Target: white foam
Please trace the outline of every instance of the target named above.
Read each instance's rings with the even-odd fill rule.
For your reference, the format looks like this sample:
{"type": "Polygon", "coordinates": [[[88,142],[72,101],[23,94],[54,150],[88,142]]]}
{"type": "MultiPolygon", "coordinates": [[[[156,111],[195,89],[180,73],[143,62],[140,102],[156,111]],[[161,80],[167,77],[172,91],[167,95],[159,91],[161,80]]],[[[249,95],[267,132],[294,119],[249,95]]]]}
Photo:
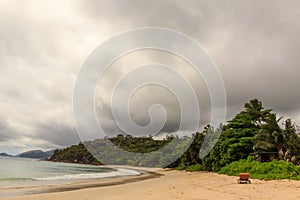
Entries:
{"type": "Polygon", "coordinates": [[[64,180],[74,180],[81,179],[79,180],[86,179],[92,179],[107,178],[111,177],[128,176],[136,176],[141,174],[142,173],[133,170],[121,168],[120,167],[117,171],[102,173],[92,173],[74,174],[68,174],[60,176],[56,176],[41,178],[34,178],[34,180],[41,181],[47,181],[64,180]]]}

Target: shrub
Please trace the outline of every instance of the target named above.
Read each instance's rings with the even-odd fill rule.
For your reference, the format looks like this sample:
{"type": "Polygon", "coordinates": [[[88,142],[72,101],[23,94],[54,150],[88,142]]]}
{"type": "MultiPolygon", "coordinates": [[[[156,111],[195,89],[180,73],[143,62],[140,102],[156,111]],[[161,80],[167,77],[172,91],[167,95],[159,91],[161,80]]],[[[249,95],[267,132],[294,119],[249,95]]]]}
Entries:
{"type": "Polygon", "coordinates": [[[186,169],[186,171],[194,172],[195,171],[203,171],[203,167],[199,164],[195,164],[195,165],[188,166],[186,169]]]}
{"type": "Polygon", "coordinates": [[[178,166],[173,169],[177,170],[185,170],[185,167],[183,166],[178,166]]]}
{"type": "Polygon", "coordinates": [[[248,159],[246,160],[241,160],[233,162],[220,169],[219,173],[224,174],[226,174],[232,176],[237,176],[239,173],[244,172],[250,173],[252,179],[253,178],[264,180],[285,179],[300,180],[300,167],[287,162],[283,161],[274,160],[270,162],[260,163],[262,162],[255,162],[253,161],[253,157],[248,157],[248,159]]]}

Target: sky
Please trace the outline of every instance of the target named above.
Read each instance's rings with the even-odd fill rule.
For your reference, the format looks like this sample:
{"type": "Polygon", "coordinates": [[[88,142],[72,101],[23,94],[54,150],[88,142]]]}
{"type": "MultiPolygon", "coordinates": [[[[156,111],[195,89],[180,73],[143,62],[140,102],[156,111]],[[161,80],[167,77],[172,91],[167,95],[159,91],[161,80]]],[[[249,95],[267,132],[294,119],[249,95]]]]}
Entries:
{"type": "MultiPolygon", "coordinates": [[[[300,92],[297,88],[300,84],[299,74],[300,30],[300,2],[296,0],[287,1],[273,0],[260,1],[192,0],[181,1],[177,0],[155,0],[151,1],[141,0],[91,0],[87,1],[81,0],[42,0],[0,0],[0,151],[15,154],[26,150],[39,149],[46,150],[63,147],[80,142],[80,138],[76,130],[73,112],[73,93],[77,77],[83,64],[91,53],[106,40],[117,34],[137,28],[150,27],[160,27],[182,32],[200,43],[219,69],[226,90],[227,104],[226,119],[230,119],[236,113],[242,110],[244,103],[253,98],[257,98],[263,101],[265,108],[273,108],[278,115],[292,118],[296,123],[300,124],[300,92]]],[[[179,58],[166,52],[151,50],[143,50],[128,54],[115,61],[96,90],[96,104],[97,116],[106,131],[113,135],[119,132],[112,115],[110,104],[111,93],[117,80],[135,66],[151,62],[161,63],[172,66],[187,76],[199,100],[199,107],[202,113],[199,127],[209,123],[210,113],[210,105],[209,93],[203,79],[195,74],[190,65],[179,58]]],[[[152,84],[135,92],[130,101],[130,110],[133,120],[142,127],[150,123],[148,109],[155,104],[163,105],[168,115],[161,132],[165,134],[174,133],[178,128],[180,120],[180,107],[175,95],[163,88],[152,84]]],[[[126,83],[120,88],[126,90],[126,83]]]]}

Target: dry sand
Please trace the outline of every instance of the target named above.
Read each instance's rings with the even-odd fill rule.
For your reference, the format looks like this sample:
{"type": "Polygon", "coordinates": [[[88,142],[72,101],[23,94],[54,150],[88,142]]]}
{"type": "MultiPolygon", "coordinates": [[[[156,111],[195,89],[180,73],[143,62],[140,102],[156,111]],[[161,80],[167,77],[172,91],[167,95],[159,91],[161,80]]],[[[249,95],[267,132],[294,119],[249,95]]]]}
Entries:
{"type": "Polygon", "coordinates": [[[236,177],[232,177],[224,175],[219,175],[214,173],[198,172],[189,173],[189,172],[170,171],[161,169],[156,172],[163,175],[154,178],[123,184],[83,189],[65,192],[51,193],[23,196],[7,198],[11,200],[52,200],[56,199],[63,200],[125,200],[129,199],[132,200],[163,200],[186,199],[190,200],[211,199],[221,199],[223,200],[240,199],[300,199],[300,181],[291,181],[287,180],[275,181],[268,181],[252,180],[252,184],[236,184],[236,177]]]}

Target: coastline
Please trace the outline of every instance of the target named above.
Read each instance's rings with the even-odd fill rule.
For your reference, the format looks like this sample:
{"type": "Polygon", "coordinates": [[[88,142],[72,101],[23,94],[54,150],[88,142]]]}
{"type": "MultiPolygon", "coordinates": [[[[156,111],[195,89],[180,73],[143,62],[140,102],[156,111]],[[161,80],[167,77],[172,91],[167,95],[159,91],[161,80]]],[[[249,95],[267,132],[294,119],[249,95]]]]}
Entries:
{"type": "Polygon", "coordinates": [[[89,188],[79,188],[76,190],[61,192],[46,193],[33,195],[29,195],[7,198],[2,198],[5,200],[47,200],[57,199],[66,200],[70,199],[75,200],[94,200],[98,199],[117,200],[125,199],[138,200],[143,199],[147,200],[154,199],[162,199],[166,200],[177,199],[220,199],[224,200],[239,199],[299,199],[300,195],[299,191],[300,187],[300,181],[283,180],[265,181],[251,179],[252,184],[236,184],[236,177],[235,177],[208,172],[188,172],[160,169],[149,171],[150,175],[153,173],[161,175],[154,178],[146,177],[139,179],[131,179],[131,181],[126,178],[122,178],[118,184],[114,184],[102,183],[102,186],[89,188]]]}
{"type": "Polygon", "coordinates": [[[0,188],[0,199],[12,198],[17,197],[21,197],[31,195],[54,193],[57,193],[71,191],[82,189],[101,187],[119,185],[134,182],[140,181],[153,178],[157,178],[163,175],[155,172],[157,168],[144,168],[140,167],[118,166],[108,165],[104,167],[119,169],[124,169],[133,170],[141,174],[138,175],[132,175],[120,176],[100,178],[96,179],[82,180],[76,182],[53,185],[30,186],[26,187],[0,188]]]}

